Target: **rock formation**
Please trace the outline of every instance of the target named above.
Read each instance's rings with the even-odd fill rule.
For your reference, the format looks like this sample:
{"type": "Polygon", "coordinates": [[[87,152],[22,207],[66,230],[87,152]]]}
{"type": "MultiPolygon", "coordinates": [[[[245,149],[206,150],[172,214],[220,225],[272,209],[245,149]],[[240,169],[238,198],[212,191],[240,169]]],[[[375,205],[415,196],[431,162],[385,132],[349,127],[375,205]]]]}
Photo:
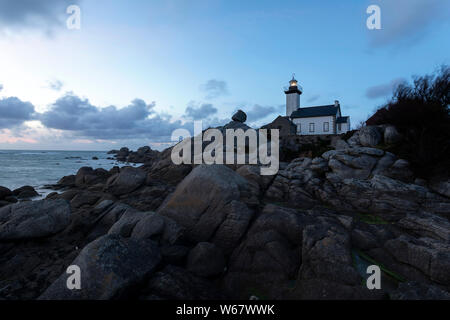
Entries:
{"type": "MultiPolygon", "coordinates": [[[[74,175],[62,178],[56,187],[59,191],[40,201],[24,201],[22,194],[32,195],[31,189],[23,188],[13,192],[0,186],[0,243],[0,299],[248,299],[252,296],[271,299],[449,299],[450,285],[450,201],[447,181],[426,181],[415,177],[407,161],[377,147],[378,143],[401,140],[392,128],[371,127],[356,132],[346,140],[338,138],[317,146],[308,158],[294,140],[290,140],[289,153],[276,176],[261,176],[257,165],[174,165],[170,159],[170,149],[157,153],[141,167],[116,167],[110,170],[82,168],[74,175]],[[82,289],[72,292],[66,288],[66,268],[74,263],[81,268],[86,281],[82,289]],[[369,290],[365,285],[366,267],[373,264],[382,266],[382,290],[369,290]]],[[[236,117],[228,126],[246,125],[236,117]]],[[[121,158],[130,156],[129,150],[121,149],[121,158]]],[[[150,148],[141,148],[138,154],[148,154],[150,148]]]]}

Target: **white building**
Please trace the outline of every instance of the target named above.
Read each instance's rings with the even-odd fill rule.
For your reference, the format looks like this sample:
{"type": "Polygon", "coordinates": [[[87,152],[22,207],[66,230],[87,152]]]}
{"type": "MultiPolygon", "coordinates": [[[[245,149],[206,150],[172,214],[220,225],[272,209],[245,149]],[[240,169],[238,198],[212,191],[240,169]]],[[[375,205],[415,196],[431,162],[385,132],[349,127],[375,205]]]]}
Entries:
{"type": "Polygon", "coordinates": [[[300,97],[302,93],[302,89],[298,84],[297,80],[293,77],[289,84],[289,88],[285,89],[286,99],[286,114],[296,126],[298,135],[310,135],[333,134],[340,134],[345,133],[350,130],[350,117],[342,115],[339,101],[335,101],[334,105],[330,105],[311,107],[300,107],[300,97]]]}

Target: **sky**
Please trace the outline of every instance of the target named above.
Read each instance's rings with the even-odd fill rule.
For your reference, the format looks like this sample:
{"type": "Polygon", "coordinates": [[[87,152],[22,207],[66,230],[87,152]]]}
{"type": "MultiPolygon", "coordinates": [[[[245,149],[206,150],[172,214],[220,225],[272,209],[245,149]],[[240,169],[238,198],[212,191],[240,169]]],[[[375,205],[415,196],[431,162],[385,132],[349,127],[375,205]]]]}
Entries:
{"type": "Polygon", "coordinates": [[[301,107],[333,104],[336,99],[340,101],[343,115],[349,115],[353,126],[367,119],[370,114],[390,98],[395,87],[417,75],[432,74],[441,64],[450,64],[450,0],[324,0],[320,1],[208,0],[0,0],[0,149],[51,150],[109,150],[127,146],[133,149],[146,145],[160,150],[171,144],[171,133],[178,128],[192,129],[193,120],[202,120],[204,127],[227,124],[236,110],[241,109],[247,113],[249,126],[257,127],[270,122],[279,115],[285,115],[285,96],[283,89],[294,74],[302,88],[301,107]],[[369,5],[378,5],[381,13],[381,30],[368,30],[366,21],[372,15],[366,12],[369,5]],[[80,29],[68,29],[66,20],[73,15],[65,10],[75,4],[80,10],[80,29]]]}

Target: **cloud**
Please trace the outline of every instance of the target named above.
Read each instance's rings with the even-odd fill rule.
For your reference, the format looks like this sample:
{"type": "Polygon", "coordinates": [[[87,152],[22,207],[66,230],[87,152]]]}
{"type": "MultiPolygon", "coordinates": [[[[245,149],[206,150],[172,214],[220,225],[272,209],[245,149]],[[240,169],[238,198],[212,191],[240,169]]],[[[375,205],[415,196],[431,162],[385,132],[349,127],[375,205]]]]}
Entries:
{"type": "Polygon", "coordinates": [[[197,120],[205,119],[209,117],[214,114],[216,114],[218,110],[211,104],[202,104],[201,106],[195,107],[192,102],[191,103],[186,109],[185,113],[185,117],[190,119],[197,120]]]}
{"type": "Polygon", "coordinates": [[[387,84],[383,84],[375,86],[369,87],[366,91],[366,97],[370,99],[376,99],[382,97],[384,97],[393,93],[393,92],[397,87],[399,85],[404,82],[406,82],[406,78],[398,78],[391,81],[391,82],[387,84]]]}
{"type": "Polygon", "coordinates": [[[35,108],[31,103],[22,101],[16,97],[10,97],[6,98],[0,99],[0,129],[10,128],[21,125],[24,121],[32,120],[35,112],[35,108]]]}
{"type": "Polygon", "coordinates": [[[187,126],[179,121],[171,122],[170,116],[156,114],[154,110],[155,103],[148,104],[144,101],[140,99],[133,100],[131,104],[125,107],[120,109],[115,106],[111,106],[104,108],[100,108],[92,105],[87,99],[83,99],[71,93],[69,93],[59,99],[52,105],[50,110],[40,115],[39,119],[44,126],[51,129],[55,129],[72,132],[77,138],[100,139],[108,140],[119,139],[148,139],[154,141],[170,141],[171,134],[176,129],[187,126]]]}
{"type": "Polygon", "coordinates": [[[56,91],[60,91],[64,85],[64,83],[62,81],[58,80],[54,80],[52,81],[48,81],[48,88],[56,91]]]}
{"type": "Polygon", "coordinates": [[[249,109],[242,109],[247,115],[247,121],[250,122],[254,122],[258,120],[262,119],[272,114],[281,113],[284,107],[285,106],[281,105],[277,107],[271,106],[263,106],[256,104],[254,106],[249,109]]]}
{"type": "Polygon", "coordinates": [[[319,99],[320,97],[320,95],[318,94],[316,94],[307,99],[307,103],[308,102],[310,103],[315,101],[319,99]]]}
{"type": "Polygon", "coordinates": [[[55,26],[63,26],[67,17],[66,10],[69,5],[75,5],[79,4],[80,0],[6,0],[0,0],[0,29],[24,29],[37,28],[49,33],[55,26]]]}
{"type": "Polygon", "coordinates": [[[211,99],[215,98],[229,94],[228,87],[227,83],[224,81],[213,79],[211,79],[201,86],[201,89],[206,93],[206,97],[207,99],[211,99]]]}
{"type": "Polygon", "coordinates": [[[449,16],[450,10],[450,1],[446,0],[379,0],[377,4],[381,10],[381,22],[382,30],[368,30],[370,44],[374,47],[380,47],[392,45],[400,46],[413,44],[424,37],[431,28],[441,23],[445,23],[449,16]]]}
{"type": "Polygon", "coordinates": [[[0,93],[2,91],[4,87],[2,86],[4,85],[0,84],[0,93]]]}

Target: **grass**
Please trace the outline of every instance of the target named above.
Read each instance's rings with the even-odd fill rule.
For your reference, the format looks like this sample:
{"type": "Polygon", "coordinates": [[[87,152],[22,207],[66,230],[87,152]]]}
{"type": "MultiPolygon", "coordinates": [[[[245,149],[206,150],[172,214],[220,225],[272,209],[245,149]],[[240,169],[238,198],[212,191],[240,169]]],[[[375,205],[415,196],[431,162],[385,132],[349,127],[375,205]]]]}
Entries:
{"type": "Polygon", "coordinates": [[[360,221],[368,224],[381,225],[386,225],[391,223],[387,221],[378,216],[370,214],[364,214],[358,213],[357,216],[360,221]]]}
{"type": "MultiPolygon", "coordinates": [[[[382,271],[387,275],[393,279],[398,282],[404,282],[407,280],[404,278],[400,275],[388,269],[382,264],[373,259],[369,256],[365,254],[357,249],[353,249],[360,257],[375,265],[379,266],[382,271]]],[[[356,263],[355,258],[356,257],[353,257],[354,263],[356,263]]]]}

